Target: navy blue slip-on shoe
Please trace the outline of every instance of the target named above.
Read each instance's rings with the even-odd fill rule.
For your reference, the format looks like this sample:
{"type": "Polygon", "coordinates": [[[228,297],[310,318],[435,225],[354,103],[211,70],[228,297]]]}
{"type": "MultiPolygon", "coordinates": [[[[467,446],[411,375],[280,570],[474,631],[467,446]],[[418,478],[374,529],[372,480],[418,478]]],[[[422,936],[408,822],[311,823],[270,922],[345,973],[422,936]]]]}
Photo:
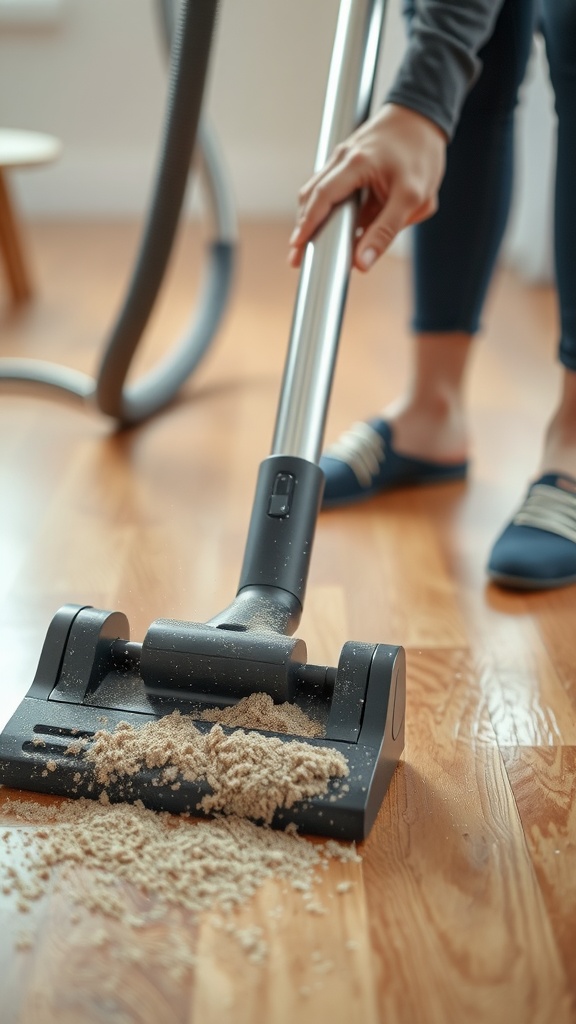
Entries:
{"type": "Polygon", "coordinates": [[[544,589],[564,586],[576,582],[576,480],[564,474],[545,474],[532,485],[523,504],[494,544],[488,564],[488,574],[492,581],[503,586],[521,589],[544,589]]]}
{"type": "Polygon", "coordinates": [[[404,456],[395,452],[392,441],[392,429],[386,421],[379,419],[354,424],[351,429],[342,435],[337,442],[326,450],[320,461],[320,465],[325,475],[323,508],[335,507],[365,499],[397,487],[439,483],[460,480],[467,475],[468,462],[441,463],[404,456]]]}

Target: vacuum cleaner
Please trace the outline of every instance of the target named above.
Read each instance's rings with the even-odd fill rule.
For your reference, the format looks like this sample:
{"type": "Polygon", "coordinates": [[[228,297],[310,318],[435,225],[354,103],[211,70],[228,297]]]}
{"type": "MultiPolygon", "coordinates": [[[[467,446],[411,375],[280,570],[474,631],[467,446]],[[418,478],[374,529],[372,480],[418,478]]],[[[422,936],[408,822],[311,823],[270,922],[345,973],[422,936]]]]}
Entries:
{"type": "MultiPolygon", "coordinates": [[[[204,709],[232,705],[253,692],[267,692],[275,702],[291,701],[323,726],[323,738],[298,740],[339,750],[349,762],[348,788],[331,783],[326,794],[278,811],[272,823],[277,828],[293,822],[301,832],[359,841],[368,835],[403,750],[406,680],[404,648],[380,643],[346,642],[336,667],[308,664],[305,642],[294,635],[301,617],[313,541],[323,490],[323,473],[318,465],[351,265],[357,210],[356,197],[340,206],[306,249],[301,270],[271,452],[260,467],[237,595],[228,607],[206,623],[155,620],[141,643],[132,642],[124,613],[79,606],[61,607],[50,624],[33,684],[0,737],[0,780],[4,785],[69,796],[95,796],[80,759],[64,753],[75,737],[89,740],[105,721],[111,730],[122,720],[138,727],[176,710],[191,716],[199,730],[211,725],[196,720],[204,709]]],[[[343,0],[339,10],[316,163],[320,168],[336,145],[368,116],[383,26],[386,0],[343,0]]],[[[195,809],[209,789],[208,784],[182,780],[178,788],[158,783],[148,770],[131,777],[131,798],[153,808],[180,813],[195,809]]],[[[106,787],[110,801],[125,798],[113,782],[106,787]]],[[[203,11],[215,11],[213,0],[201,0],[203,11]]],[[[186,0],[182,16],[186,20],[187,9],[199,0],[186,0]]],[[[284,743],[295,737],[271,733],[284,743]]]]}

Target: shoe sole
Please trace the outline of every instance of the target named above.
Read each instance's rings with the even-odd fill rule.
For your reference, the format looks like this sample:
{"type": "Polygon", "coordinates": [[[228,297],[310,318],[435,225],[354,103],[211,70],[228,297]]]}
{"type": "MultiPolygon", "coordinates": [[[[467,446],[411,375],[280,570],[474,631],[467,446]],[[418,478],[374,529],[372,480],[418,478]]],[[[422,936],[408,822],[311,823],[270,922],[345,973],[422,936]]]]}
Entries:
{"type": "Polygon", "coordinates": [[[510,575],[494,572],[488,572],[488,576],[491,582],[513,589],[522,590],[535,590],[556,589],[576,583],[576,574],[565,577],[544,579],[523,577],[510,575]]]}
{"type": "Polygon", "coordinates": [[[382,495],[414,487],[440,485],[462,482],[467,480],[468,474],[466,470],[452,475],[424,477],[417,479],[401,481],[366,492],[351,496],[333,499],[323,500],[321,509],[325,510],[357,504],[382,495]]]}

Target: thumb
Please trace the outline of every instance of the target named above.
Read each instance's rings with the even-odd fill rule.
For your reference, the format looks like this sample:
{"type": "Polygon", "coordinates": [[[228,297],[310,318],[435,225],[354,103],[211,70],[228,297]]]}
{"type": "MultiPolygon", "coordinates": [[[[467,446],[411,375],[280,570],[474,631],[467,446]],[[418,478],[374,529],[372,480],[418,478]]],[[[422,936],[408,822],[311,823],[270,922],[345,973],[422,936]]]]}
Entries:
{"type": "Polygon", "coordinates": [[[397,235],[407,223],[410,206],[402,189],[396,188],[391,192],[385,205],[379,215],[364,232],[355,253],[355,265],[362,270],[368,270],[386,250],[397,235]]]}

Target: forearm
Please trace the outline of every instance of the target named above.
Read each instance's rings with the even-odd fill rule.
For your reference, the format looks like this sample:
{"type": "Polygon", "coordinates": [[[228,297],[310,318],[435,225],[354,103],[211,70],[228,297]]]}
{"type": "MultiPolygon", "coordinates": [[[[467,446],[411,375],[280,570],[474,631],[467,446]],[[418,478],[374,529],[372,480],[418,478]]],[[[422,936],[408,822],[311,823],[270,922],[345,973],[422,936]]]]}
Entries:
{"type": "Polygon", "coordinates": [[[409,42],[406,53],[386,101],[410,108],[433,121],[451,138],[455,129],[465,97],[481,69],[478,53],[493,31],[503,0],[417,0],[417,9],[411,24],[409,42]]]}
{"type": "Polygon", "coordinates": [[[336,148],[326,164],[300,191],[297,225],[291,237],[289,259],[293,267],[300,264],[305,246],[336,205],[358,190],[363,193],[354,248],[354,265],[365,270],[384,252],[396,234],[406,226],[431,216],[437,207],[438,192],[444,171],[447,142],[453,134],[465,96],[480,70],[479,52],[490,37],[504,0],[415,0],[418,5],[411,26],[409,46],[393,86],[383,107],[336,148]]]}

